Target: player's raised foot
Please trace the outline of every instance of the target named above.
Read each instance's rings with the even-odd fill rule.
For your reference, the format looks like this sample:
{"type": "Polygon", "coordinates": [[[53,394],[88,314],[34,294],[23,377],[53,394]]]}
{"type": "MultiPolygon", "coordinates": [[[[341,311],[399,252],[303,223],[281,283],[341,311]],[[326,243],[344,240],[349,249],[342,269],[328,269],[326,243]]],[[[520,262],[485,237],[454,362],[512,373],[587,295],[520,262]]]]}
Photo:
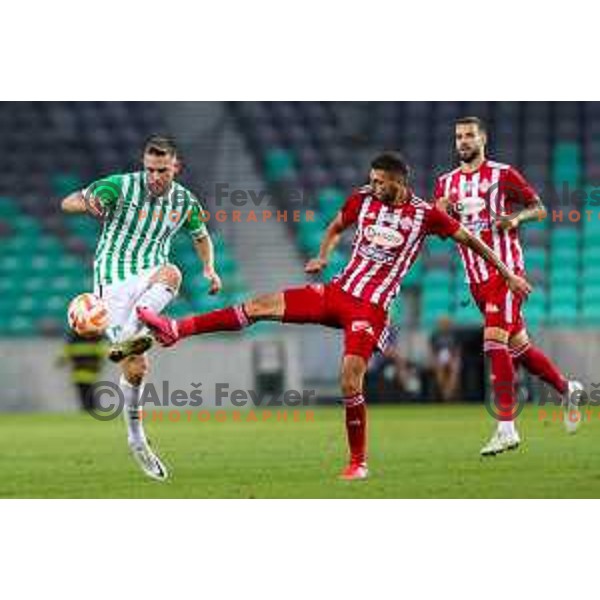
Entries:
{"type": "Polygon", "coordinates": [[[509,433],[511,434],[503,432],[499,427],[489,441],[480,451],[481,456],[494,456],[510,450],[514,450],[518,448],[520,444],[520,438],[517,432],[509,433]]]}
{"type": "Polygon", "coordinates": [[[177,324],[175,320],[159,314],[147,307],[137,307],[137,317],[148,327],[155,338],[162,346],[167,347],[171,346],[179,340],[179,334],[177,324]]]}
{"type": "Polygon", "coordinates": [[[160,459],[152,450],[147,441],[136,441],[138,442],[129,441],[129,447],[134,459],[142,471],[149,477],[157,481],[164,481],[169,477],[168,472],[165,466],[160,459]]]}
{"type": "Polygon", "coordinates": [[[141,355],[151,348],[153,341],[152,336],[148,335],[143,335],[121,342],[115,343],[110,347],[108,356],[111,361],[117,363],[130,356],[141,355]]]}
{"type": "Polygon", "coordinates": [[[568,383],[567,391],[565,395],[564,406],[565,413],[564,418],[564,425],[567,433],[574,434],[577,430],[581,422],[582,417],[577,398],[584,389],[583,385],[578,380],[570,380],[568,383]]]}
{"type": "Polygon", "coordinates": [[[348,481],[363,480],[367,479],[368,475],[368,469],[366,463],[362,462],[362,463],[352,461],[342,472],[339,477],[342,480],[348,481]]]}

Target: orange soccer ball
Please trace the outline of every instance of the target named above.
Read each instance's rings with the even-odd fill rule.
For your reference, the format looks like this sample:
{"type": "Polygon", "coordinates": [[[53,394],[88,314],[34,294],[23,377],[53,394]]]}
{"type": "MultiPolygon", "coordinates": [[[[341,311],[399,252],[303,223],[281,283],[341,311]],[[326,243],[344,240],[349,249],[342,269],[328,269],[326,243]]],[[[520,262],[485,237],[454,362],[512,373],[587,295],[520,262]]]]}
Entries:
{"type": "Polygon", "coordinates": [[[84,337],[92,337],[104,335],[109,323],[109,316],[107,307],[105,302],[100,298],[91,293],[84,293],[75,297],[70,303],[68,309],[68,321],[71,328],[77,335],[84,337]]]}

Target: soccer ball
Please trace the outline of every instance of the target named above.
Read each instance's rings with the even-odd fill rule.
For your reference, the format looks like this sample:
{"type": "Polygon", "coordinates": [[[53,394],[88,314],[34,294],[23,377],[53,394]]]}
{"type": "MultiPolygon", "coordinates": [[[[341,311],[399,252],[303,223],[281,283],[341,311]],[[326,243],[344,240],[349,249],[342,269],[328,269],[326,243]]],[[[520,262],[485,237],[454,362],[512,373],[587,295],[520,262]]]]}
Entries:
{"type": "Polygon", "coordinates": [[[91,293],[84,293],[75,297],[70,303],[68,309],[68,321],[71,328],[76,334],[82,337],[93,337],[103,335],[107,328],[109,323],[109,317],[107,308],[105,302],[100,298],[91,293]]]}

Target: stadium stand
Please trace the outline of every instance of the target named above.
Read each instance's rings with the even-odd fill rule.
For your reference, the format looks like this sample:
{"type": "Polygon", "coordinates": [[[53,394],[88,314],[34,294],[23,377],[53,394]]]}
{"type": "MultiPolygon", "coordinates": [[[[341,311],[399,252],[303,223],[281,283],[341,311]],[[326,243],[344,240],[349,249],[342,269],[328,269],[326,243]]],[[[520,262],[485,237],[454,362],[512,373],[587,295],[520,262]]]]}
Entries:
{"type": "MultiPolygon", "coordinates": [[[[539,190],[550,210],[549,219],[528,225],[523,233],[528,273],[537,288],[526,306],[527,319],[533,327],[600,324],[600,221],[593,199],[565,203],[564,196],[577,188],[592,194],[600,182],[600,105],[596,103],[499,102],[330,102],[226,102],[227,114],[242,134],[249,152],[268,185],[283,191],[291,187],[301,189],[318,218],[286,223],[304,257],[316,254],[324,225],[335,215],[350,188],[365,183],[369,157],[384,148],[401,149],[413,166],[415,191],[426,199],[430,194],[435,176],[452,165],[452,121],[462,114],[477,114],[490,124],[490,154],[500,161],[514,163],[539,190]]],[[[91,287],[91,261],[99,224],[86,217],[67,218],[57,210],[58,198],[105,174],[135,169],[140,146],[147,133],[165,130],[165,112],[173,109],[160,103],[94,102],[5,103],[0,114],[0,143],[4,164],[0,178],[0,335],[21,336],[58,333],[63,330],[66,301],[72,296],[91,287]]],[[[429,328],[443,312],[460,323],[479,322],[480,316],[468,298],[461,267],[449,242],[433,239],[405,281],[403,295],[394,308],[394,318],[403,325],[429,328]]],[[[238,301],[246,288],[234,256],[213,223],[220,269],[230,282],[225,298],[206,298],[191,247],[181,235],[175,247],[177,260],[191,276],[185,278],[183,293],[171,310],[175,315],[238,301]]],[[[325,275],[329,278],[342,267],[349,248],[346,244],[335,253],[325,275]]]]}

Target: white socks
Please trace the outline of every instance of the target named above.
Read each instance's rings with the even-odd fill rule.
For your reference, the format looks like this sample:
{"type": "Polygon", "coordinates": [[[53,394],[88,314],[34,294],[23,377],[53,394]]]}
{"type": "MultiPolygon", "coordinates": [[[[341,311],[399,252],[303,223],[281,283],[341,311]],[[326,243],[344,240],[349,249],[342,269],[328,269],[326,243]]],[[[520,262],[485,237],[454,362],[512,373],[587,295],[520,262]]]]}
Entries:
{"type": "Polygon", "coordinates": [[[141,418],[141,409],[139,402],[143,385],[135,386],[128,382],[124,376],[121,376],[119,383],[124,399],[124,414],[128,429],[128,442],[131,444],[146,444],[146,439],[141,418]]]}
{"type": "Polygon", "coordinates": [[[123,329],[122,339],[128,339],[135,336],[143,327],[137,317],[135,307],[142,306],[147,306],[159,314],[174,298],[176,293],[172,288],[161,282],[153,282],[148,288],[138,299],[132,312],[123,329]]]}
{"type": "Polygon", "coordinates": [[[500,421],[498,425],[498,429],[501,434],[507,436],[515,436],[516,432],[514,424],[514,421],[500,421]]]}

